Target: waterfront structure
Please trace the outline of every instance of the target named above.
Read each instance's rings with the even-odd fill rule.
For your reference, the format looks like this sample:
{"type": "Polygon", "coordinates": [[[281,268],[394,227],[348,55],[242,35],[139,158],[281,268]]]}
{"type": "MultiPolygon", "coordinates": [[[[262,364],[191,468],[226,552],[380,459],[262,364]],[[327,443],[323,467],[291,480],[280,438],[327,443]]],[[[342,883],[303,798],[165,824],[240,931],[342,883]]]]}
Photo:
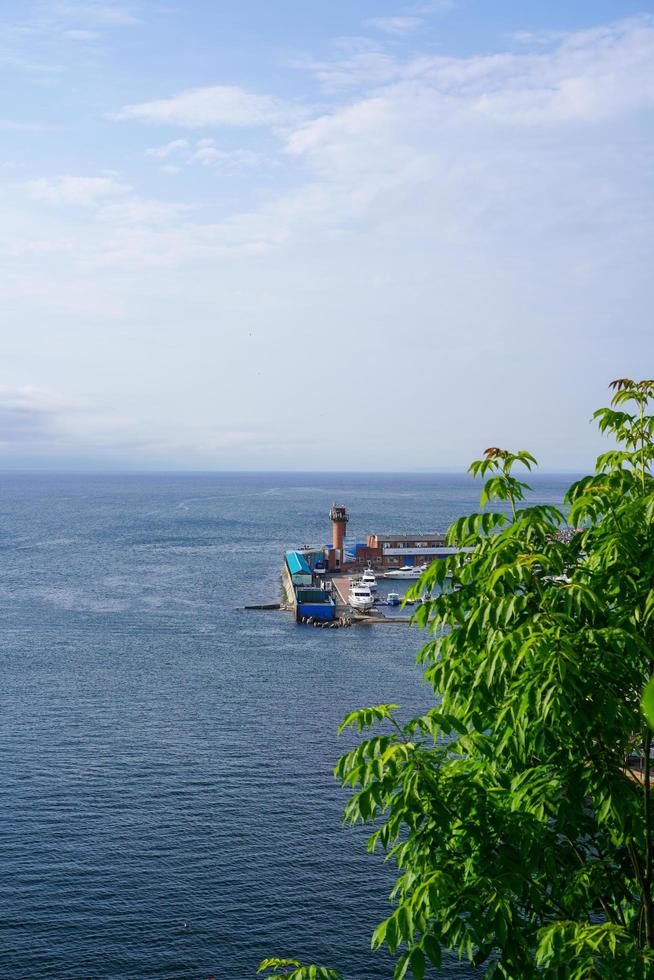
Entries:
{"type": "Polygon", "coordinates": [[[296,550],[290,550],[286,552],[282,580],[287,602],[295,610],[296,618],[311,617],[315,620],[330,622],[335,619],[335,605],[331,590],[318,580],[314,580],[314,574],[303,553],[296,550]]]}
{"type": "Polygon", "coordinates": [[[344,544],[347,525],[349,518],[346,507],[337,505],[334,503],[329,512],[329,517],[332,523],[332,544],[331,548],[326,548],[326,556],[329,570],[339,570],[344,561],[344,544]]]}
{"type": "Polygon", "coordinates": [[[323,573],[325,569],[325,547],[318,546],[314,547],[306,546],[296,549],[297,551],[306,562],[313,573],[323,573]]]}
{"type": "Polygon", "coordinates": [[[304,586],[311,586],[313,582],[313,577],[311,569],[303,555],[296,551],[287,551],[285,558],[293,587],[304,586]]]}
{"type": "Polygon", "coordinates": [[[309,618],[324,622],[333,622],[335,618],[335,603],[330,590],[322,587],[313,587],[296,589],[296,598],[297,608],[296,619],[309,618]]]}
{"type": "MultiPolygon", "coordinates": [[[[354,543],[347,542],[345,537],[349,516],[346,507],[334,504],[328,513],[332,526],[332,542],[321,546],[306,546],[286,552],[282,573],[282,582],[285,604],[294,611],[298,620],[333,621],[339,610],[354,605],[361,610],[373,604],[372,592],[366,588],[367,596],[355,595],[352,588],[348,596],[340,589],[337,578],[332,581],[331,574],[367,569],[370,580],[375,581],[374,571],[385,572],[391,578],[417,579],[429,562],[469,549],[459,549],[446,546],[444,535],[436,533],[404,534],[368,534],[366,542],[354,543]]],[[[355,589],[361,587],[362,583],[356,582],[355,589]]]]}
{"type": "Polygon", "coordinates": [[[458,553],[460,549],[452,547],[446,545],[445,535],[436,533],[414,534],[369,534],[367,541],[367,548],[375,551],[379,556],[379,563],[385,567],[393,567],[409,565],[420,565],[458,553]]]}
{"type": "Polygon", "coordinates": [[[349,514],[344,506],[333,504],[329,512],[329,517],[332,524],[332,543],[320,548],[305,547],[299,550],[314,571],[319,563],[321,572],[325,569],[330,572],[348,571],[369,567],[379,571],[397,569],[406,566],[421,566],[457,553],[461,550],[447,545],[444,533],[433,532],[406,534],[393,533],[389,534],[369,533],[366,541],[354,542],[345,540],[349,514]]]}
{"type": "Polygon", "coordinates": [[[343,559],[341,565],[342,569],[373,567],[379,570],[399,568],[405,566],[421,566],[457,553],[462,549],[446,546],[444,534],[431,533],[409,534],[369,534],[366,542],[345,543],[343,559]]]}

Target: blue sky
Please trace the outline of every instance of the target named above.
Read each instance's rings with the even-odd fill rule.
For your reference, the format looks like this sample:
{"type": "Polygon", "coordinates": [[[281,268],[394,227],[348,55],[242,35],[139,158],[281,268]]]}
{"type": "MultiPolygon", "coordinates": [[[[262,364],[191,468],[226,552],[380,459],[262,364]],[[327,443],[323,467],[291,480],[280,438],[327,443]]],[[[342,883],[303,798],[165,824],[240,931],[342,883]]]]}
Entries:
{"type": "Polygon", "coordinates": [[[0,395],[0,466],[221,469],[383,469],[462,468],[488,444],[531,449],[548,469],[583,469],[603,445],[587,421],[614,376],[652,376],[651,268],[654,75],[654,8],[648,3],[449,0],[300,2],[121,0],[5,0],[0,13],[1,135],[0,239],[4,334],[0,395]]]}

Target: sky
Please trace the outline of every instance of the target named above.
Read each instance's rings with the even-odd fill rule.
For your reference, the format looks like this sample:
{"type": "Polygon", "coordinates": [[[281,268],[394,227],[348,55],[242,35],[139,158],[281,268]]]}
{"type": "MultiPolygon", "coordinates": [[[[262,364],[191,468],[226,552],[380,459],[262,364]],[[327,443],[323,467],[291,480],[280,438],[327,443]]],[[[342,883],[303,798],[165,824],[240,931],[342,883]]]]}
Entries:
{"type": "Polygon", "coordinates": [[[654,3],[604,0],[396,0],[3,0],[0,11],[0,276],[3,355],[0,364],[0,469],[462,470],[489,445],[533,451],[545,470],[585,470],[606,446],[589,421],[614,377],[654,377],[652,244],[654,225],[654,3]]]}

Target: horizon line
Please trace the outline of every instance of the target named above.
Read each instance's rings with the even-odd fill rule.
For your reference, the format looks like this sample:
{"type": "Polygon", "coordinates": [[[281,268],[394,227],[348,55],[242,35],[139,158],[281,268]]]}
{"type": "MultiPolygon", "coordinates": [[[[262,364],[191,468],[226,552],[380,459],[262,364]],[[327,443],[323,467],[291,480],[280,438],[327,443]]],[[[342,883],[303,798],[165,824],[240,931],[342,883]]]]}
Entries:
{"type": "MultiPolygon", "coordinates": [[[[143,469],[131,468],[66,468],[26,467],[6,468],[0,467],[0,476],[13,475],[104,476],[108,475],[141,476],[170,475],[184,476],[203,475],[394,475],[418,476],[447,475],[472,476],[468,469],[451,467],[427,469],[326,469],[214,469],[156,468],[143,469]]],[[[532,470],[526,472],[524,476],[553,475],[577,475],[587,471],[582,468],[548,468],[536,467],[532,470]]]]}

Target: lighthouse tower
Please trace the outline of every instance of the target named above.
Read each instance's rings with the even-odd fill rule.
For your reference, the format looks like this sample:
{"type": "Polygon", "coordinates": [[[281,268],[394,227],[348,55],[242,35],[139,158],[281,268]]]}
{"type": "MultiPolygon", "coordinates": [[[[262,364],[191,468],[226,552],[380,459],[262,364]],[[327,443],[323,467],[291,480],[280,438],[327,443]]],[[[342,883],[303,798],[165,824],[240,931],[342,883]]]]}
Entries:
{"type": "Polygon", "coordinates": [[[342,562],[343,558],[343,550],[345,534],[348,520],[347,508],[334,504],[329,513],[329,517],[332,522],[332,528],[333,532],[332,537],[333,548],[336,552],[339,561],[342,562]]]}

